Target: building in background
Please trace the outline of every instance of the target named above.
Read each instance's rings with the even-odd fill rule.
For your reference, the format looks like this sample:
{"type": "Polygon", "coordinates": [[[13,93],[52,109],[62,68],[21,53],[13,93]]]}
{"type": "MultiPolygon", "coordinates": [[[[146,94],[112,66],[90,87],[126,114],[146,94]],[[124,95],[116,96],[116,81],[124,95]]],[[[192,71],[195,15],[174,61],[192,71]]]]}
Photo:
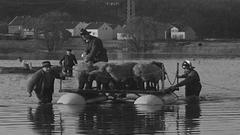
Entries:
{"type": "Polygon", "coordinates": [[[16,16],[8,25],[8,33],[11,34],[17,35],[21,38],[33,38],[34,36],[34,20],[29,16],[16,16]]]}
{"type": "Polygon", "coordinates": [[[101,22],[93,22],[89,24],[86,28],[87,31],[91,32],[90,34],[93,36],[97,37],[103,40],[112,40],[113,38],[113,30],[107,23],[101,22]]]}

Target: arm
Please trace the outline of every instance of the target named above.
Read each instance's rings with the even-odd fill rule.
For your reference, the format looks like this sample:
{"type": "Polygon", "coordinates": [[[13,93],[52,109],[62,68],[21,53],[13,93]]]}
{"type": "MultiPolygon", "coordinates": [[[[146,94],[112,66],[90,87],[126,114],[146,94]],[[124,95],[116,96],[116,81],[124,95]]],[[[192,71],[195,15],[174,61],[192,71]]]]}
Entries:
{"type": "Polygon", "coordinates": [[[176,77],[180,78],[186,78],[187,76],[187,74],[183,74],[176,77]]]}
{"type": "Polygon", "coordinates": [[[180,87],[185,85],[190,84],[195,80],[196,80],[197,76],[196,72],[192,71],[190,71],[192,72],[188,74],[190,75],[185,74],[187,75],[183,77],[186,77],[184,80],[175,85],[175,87],[180,87]]]}
{"type": "Polygon", "coordinates": [[[78,64],[75,56],[73,54],[73,60],[75,65],[77,65],[78,64]]]}
{"type": "Polygon", "coordinates": [[[32,92],[36,87],[36,85],[39,81],[42,76],[41,71],[39,71],[35,72],[28,80],[27,85],[27,91],[29,94],[30,97],[32,92]]]}
{"type": "Polygon", "coordinates": [[[60,65],[62,65],[62,61],[66,58],[65,57],[64,55],[63,57],[59,62],[60,65]]]}
{"type": "Polygon", "coordinates": [[[60,79],[64,80],[65,78],[64,74],[62,72],[62,68],[58,66],[52,67],[52,70],[51,71],[54,76],[56,79],[60,79]]]}

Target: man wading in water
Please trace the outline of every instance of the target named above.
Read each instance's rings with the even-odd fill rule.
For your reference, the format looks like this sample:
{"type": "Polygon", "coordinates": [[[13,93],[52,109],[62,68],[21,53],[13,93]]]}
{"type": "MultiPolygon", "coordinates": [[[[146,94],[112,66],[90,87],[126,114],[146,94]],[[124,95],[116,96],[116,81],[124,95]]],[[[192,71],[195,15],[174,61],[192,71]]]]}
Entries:
{"type": "Polygon", "coordinates": [[[182,68],[184,69],[184,74],[176,77],[181,78],[185,78],[184,80],[180,82],[175,85],[168,88],[169,91],[173,91],[179,88],[180,87],[185,86],[185,94],[186,98],[196,96],[194,97],[199,97],[202,86],[200,82],[200,78],[196,70],[194,70],[195,66],[194,68],[189,60],[185,60],[182,64],[182,68]]]}
{"type": "Polygon", "coordinates": [[[38,99],[40,104],[51,103],[52,101],[52,97],[54,90],[54,82],[55,78],[64,79],[64,76],[56,69],[54,69],[49,61],[45,61],[43,62],[42,63],[42,69],[39,70],[33,74],[28,83],[27,87],[27,91],[30,98],[32,95],[32,91],[34,91],[38,99]]]}

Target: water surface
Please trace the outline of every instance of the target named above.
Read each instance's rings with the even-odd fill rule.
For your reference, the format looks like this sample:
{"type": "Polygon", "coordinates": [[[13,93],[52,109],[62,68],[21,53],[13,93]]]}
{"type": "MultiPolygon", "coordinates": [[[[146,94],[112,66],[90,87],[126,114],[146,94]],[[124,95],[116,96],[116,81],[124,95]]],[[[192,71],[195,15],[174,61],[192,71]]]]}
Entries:
{"type": "MultiPolygon", "coordinates": [[[[24,74],[0,74],[0,134],[7,135],[12,135],[21,134],[25,135],[58,134],[117,134],[148,134],[181,135],[188,135],[192,134],[201,135],[236,135],[240,134],[239,124],[240,125],[240,79],[240,59],[190,59],[193,63],[200,75],[203,86],[201,94],[201,101],[198,103],[185,103],[162,106],[152,106],[127,104],[115,103],[116,104],[109,103],[73,106],[56,104],[56,102],[63,93],[59,93],[59,80],[55,80],[55,91],[53,99],[53,104],[45,105],[38,105],[36,97],[27,97],[26,89],[26,82],[30,75],[24,74]]],[[[164,63],[171,81],[173,81],[175,75],[177,62],[181,62],[185,59],[158,59],[164,63]]],[[[0,60],[0,66],[18,66],[17,62],[13,60],[0,60]]],[[[63,82],[63,88],[76,88],[78,84],[74,81],[68,80],[63,82]]],[[[184,99],[184,88],[176,92],[180,99],[184,99]]],[[[35,66],[39,66],[42,60],[35,60],[30,62],[35,66]]],[[[55,65],[59,61],[50,61],[55,65]]],[[[171,85],[166,80],[166,87],[171,85]]],[[[119,62],[126,62],[126,60],[120,60],[119,62]]]]}

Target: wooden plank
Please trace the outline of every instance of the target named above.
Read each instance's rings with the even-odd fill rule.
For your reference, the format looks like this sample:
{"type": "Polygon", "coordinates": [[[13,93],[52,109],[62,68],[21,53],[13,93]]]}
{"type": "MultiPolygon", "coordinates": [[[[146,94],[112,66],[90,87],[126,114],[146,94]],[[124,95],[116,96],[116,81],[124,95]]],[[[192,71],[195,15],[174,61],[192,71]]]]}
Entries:
{"type": "Polygon", "coordinates": [[[159,95],[163,95],[166,93],[160,92],[165,90],[158,91],[148,90],[93,90],[89,89],[91,90],[87,90],[71,89],[60,89],[59,92],[77,93],[79,94],[88,93],[117,93],[121,94],[126,93],[141,94],[148,94],[159,95]]]}

